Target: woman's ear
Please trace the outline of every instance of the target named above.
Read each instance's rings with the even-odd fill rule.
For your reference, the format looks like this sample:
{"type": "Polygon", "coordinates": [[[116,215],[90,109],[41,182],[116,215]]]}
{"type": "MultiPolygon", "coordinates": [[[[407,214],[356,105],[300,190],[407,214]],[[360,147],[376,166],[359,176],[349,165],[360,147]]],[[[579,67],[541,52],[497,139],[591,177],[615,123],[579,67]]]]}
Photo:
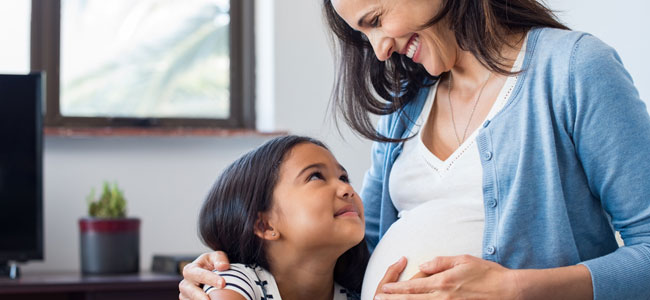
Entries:
{"type": "Polygon", "coordinates": [[[258,217],[255,223],[255,227],[254,231],[256,235],[262,239],[271,241],[279,239],[280,235],[279,231],[277,231],[271,223],[269,219],[270,219],[266,213],[258,213],[258,217]]]}

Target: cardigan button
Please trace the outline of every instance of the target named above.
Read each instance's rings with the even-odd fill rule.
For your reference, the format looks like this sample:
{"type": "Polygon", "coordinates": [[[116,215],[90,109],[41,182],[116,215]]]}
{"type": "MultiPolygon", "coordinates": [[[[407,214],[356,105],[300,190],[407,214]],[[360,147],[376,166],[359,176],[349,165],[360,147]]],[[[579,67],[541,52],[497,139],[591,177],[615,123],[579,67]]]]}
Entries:
{"type": "Polygon", "coordinates": [[[486,152],[485,152],[483,156],[486,161],[492,160],[491,159],[493,155],[492,152],[488,151],[486,152]]]}
{"type": "Polygon", "coordinates": [[[495,199],[489,199],[487,203],[490,208],[493,208],[497,206],[497,200],[495,199]]]}
{"type": "Polygon", "coordinates": [[[483,125],[484,128],[488,127],[489,123],[490,125],[490,120],[486,120],[483,125]]]}
{"type": "Polygon", "coordinates": [[[486,253],[490,255],[491,255],[495,254],[496,250],[494,246],[490,246],[486,248],[486,253]]]}

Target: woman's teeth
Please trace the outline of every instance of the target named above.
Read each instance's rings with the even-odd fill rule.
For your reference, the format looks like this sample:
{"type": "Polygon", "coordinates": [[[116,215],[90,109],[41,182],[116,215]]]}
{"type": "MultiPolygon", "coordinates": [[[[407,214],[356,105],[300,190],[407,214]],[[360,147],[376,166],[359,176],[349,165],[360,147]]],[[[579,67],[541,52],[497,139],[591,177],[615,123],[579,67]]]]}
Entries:
{"type": "Polygon", "coordinates": [[[406,55],[408,58],[412,59],[419,45],[419,36],[416,36],[413,40],[411,44],[409,46],[406,55]]]}

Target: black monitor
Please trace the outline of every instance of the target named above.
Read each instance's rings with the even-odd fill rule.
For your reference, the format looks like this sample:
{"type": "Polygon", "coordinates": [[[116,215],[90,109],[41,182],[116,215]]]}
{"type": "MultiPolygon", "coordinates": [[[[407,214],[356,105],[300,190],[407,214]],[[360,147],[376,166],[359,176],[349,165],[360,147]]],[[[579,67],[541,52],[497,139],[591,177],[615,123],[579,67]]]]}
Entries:
{"type": "Polygon", "coordinates": [[[44,79],[42,73],[23,75],[0,75],[0,269],[5,276],[9,276],[8,261],[24,262],[28,260],[43,260],[43,230],[42,171],[42,106],[44,79]]]}

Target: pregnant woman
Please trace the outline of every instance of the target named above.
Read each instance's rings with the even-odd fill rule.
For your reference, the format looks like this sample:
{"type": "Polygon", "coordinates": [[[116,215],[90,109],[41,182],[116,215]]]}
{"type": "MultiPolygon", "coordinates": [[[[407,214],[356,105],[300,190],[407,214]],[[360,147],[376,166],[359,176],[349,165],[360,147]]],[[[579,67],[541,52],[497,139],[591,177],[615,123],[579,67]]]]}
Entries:
{"type": "MultiPolygon", "coordinates": [[[[324,0],[324,9],[328,24],[338,39],[339,63],[333,97],[346,122],[359,133],[375,141],[372,148],[372,164],[365,177],[361,194],[366,212],[366,240],[373,253],[366,271],[362,297],[377,299],[650,299],[650,141],[650,117],[616,51],[589,34],[568,30],[541,4],[533,0],[324,0]],[[380,282],[389,265],[404,255],[408,262],[404,270],[404,260],[389,269],[384,281],[380,282]],[[625,246],[618,247],[614,232],[619,231],[625,246]],[[382,115],[377,126],[373,126],[370,114],[382,115]],[[420,278],[408,280],[416,272],[420,278]]],[[[205,299],[199,283],[217,286],[223,281],[208,270],[228,268],[226,254],[219,252],[204,255],[184,269],[180,298],[205,299]]]]}

